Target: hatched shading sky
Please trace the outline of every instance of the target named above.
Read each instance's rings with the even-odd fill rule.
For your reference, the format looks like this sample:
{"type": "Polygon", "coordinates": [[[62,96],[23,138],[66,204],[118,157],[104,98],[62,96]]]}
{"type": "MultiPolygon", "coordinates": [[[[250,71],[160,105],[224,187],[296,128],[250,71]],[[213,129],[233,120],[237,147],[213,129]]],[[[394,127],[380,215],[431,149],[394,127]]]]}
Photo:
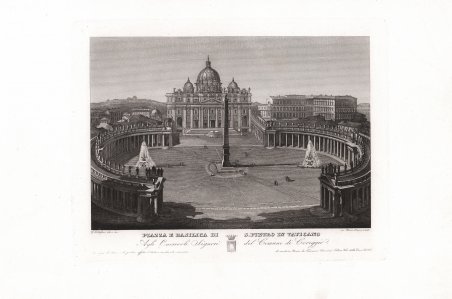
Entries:
{"type": "Polygon", "coordinates": [[[165,102],[165,94],[182,87],[189,77],[192,83],[196,82],[197,75],[204,67],[208,54],[213,68],[219,72],[223,87],[227,87],[233,77],[241,89],[251,87],[253,101],[264,103],[271,95],[306,94],[351,95],[358,98],[358,103],[370,101],[370,68],[369,37],[125,37],[111,38],[93,37],[90,41],[90,85],[92,102],[98,102],[110,99],[120,99],[133,96],[165,102]]]}

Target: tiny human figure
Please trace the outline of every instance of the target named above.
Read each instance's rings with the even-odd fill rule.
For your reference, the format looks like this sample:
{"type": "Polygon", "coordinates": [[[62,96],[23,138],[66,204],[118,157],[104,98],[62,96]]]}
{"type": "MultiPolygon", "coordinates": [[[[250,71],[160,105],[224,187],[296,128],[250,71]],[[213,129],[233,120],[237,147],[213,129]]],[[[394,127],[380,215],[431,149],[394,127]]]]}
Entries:
{"type": "Polygon", "coordinates": [[[132,166],[129,166],[129,174],[131,177],[132,166]]]}
{"type": "Polygon", "coordinates": [[[276,186],[278,186],[278,181],[276,179],[274,182],[275,187],[276,186]]]}
{"type": "Polygon", "coordinates": [[[140,168],[136,167],[136,176],[139,176],[139,169],[140,168]]]}

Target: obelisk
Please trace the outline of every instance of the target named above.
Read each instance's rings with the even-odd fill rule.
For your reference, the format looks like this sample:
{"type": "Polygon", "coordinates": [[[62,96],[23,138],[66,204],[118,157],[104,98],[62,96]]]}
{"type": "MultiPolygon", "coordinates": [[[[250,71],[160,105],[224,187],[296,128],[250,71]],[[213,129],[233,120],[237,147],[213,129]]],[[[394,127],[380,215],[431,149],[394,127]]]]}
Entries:
{"type": "Polygon", "coordinates": [[[225,167],[231,167],[230,161],[229,159],[230,155],[229,148],[230,150],[229,143],[229,117],[228,100],[227,95],[225,95],[224,104],[224,122],[223,143],[223,157],[222,166],[225,167]]]}

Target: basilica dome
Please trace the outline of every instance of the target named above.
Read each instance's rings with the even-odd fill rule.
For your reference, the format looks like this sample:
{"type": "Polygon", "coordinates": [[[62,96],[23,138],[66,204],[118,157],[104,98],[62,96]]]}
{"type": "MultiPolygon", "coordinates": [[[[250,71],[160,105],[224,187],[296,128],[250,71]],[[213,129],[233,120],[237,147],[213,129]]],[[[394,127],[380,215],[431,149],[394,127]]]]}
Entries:
{"type": "Polygon", "coordinates": [[[184,85],[183,90],[184,93],[194,93],[194,89],[193,84],[190,82],[189,77],[187,81],[184,85]]]}
{"type": "Polygon", "coordinates": [[[220,77],[217,71],[211,67],[211,62],[210,64],[209,56],[206,62],[206,66],[199,74],[197,78],[197,84],[196,82],[198,92],[220,92],[221,94],[221,84],[220,77]]]}

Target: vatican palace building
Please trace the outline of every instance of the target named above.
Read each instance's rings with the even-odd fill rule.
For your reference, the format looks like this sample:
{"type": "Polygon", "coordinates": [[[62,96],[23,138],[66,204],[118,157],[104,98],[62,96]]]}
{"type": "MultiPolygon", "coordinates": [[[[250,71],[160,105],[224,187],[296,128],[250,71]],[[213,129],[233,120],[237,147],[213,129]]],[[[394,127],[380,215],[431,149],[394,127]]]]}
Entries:
{"type": "Polygon", "coordinates": [[[205,68],[200,71],[194,84],[188,78],[182,89],[178,89],[174,88],[172,93],[167,93],[167,117],[173,119],[178,129],[185,134],[189,134],[193,130],[213,130],[223,127],[224,114],[223,103],[226,96],[229,100],[229,127],[241,132],[246,132],[250,130],[251,124],[250,116],[251,114],[251,89],[240,89],[238,84],[233,78],[226,88],[222,86],[219,73],[212,66],[208,56],[205,68]]]}

